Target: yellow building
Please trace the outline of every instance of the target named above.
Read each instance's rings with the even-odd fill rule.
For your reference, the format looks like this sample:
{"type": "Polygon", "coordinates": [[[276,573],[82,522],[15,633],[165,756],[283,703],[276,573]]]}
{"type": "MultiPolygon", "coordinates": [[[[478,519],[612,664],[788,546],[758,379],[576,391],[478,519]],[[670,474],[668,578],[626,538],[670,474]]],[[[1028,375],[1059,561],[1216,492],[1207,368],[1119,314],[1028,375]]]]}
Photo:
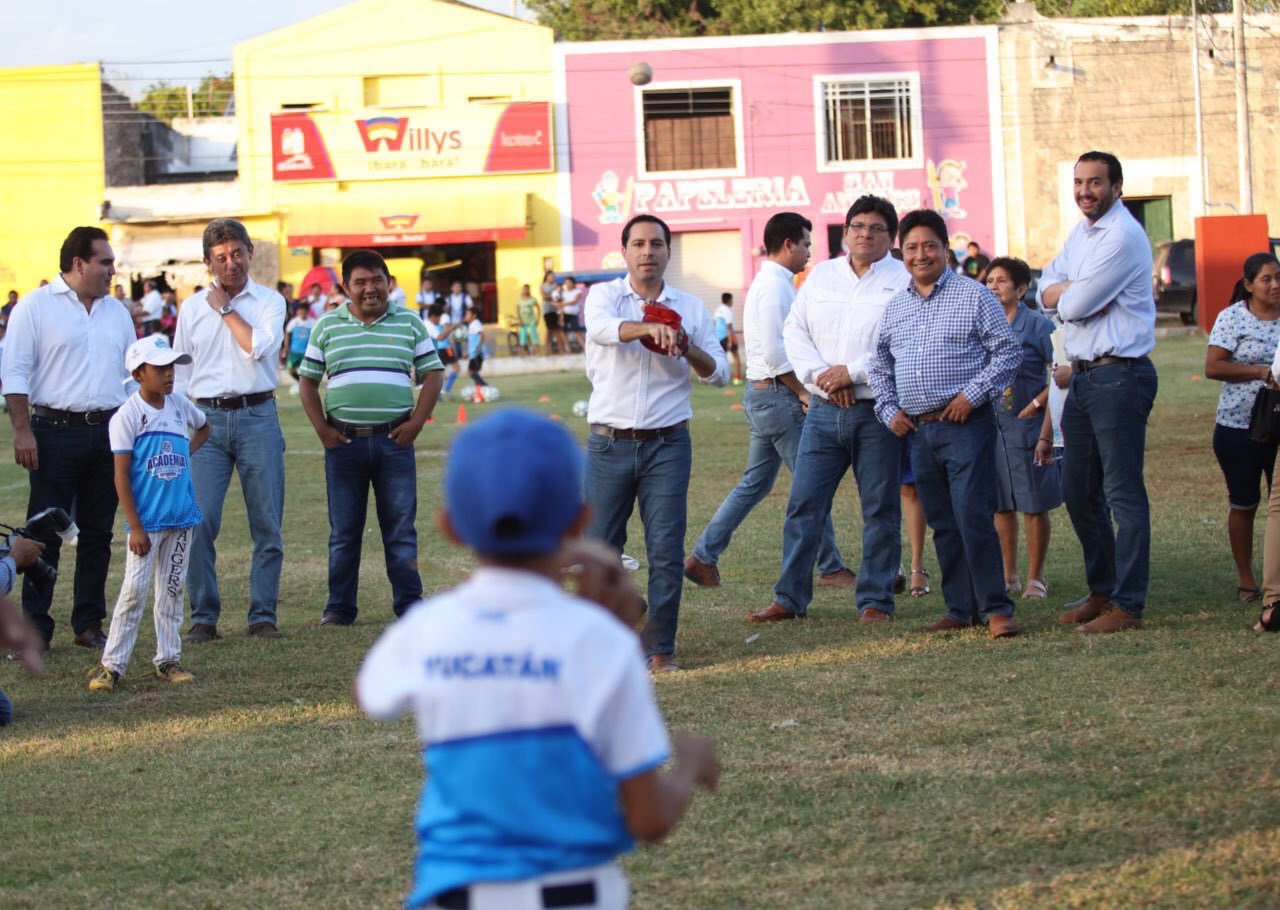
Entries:
{"type": "Polygon", "coordinates": [[[552,119],[551,29],[445,0],[360,0],[356,3],[236,45],[234,59],[241,190],[245,210],[279,212],[282,224],[280,276],[296,283],[313,265],[335,265],[352,248],[373,248],[384,254],[412,303],[423,273],[431,275],[439,292],[457,279],[482,292],[487,322],[514,314],[521,284],[538,285],[545,268],[555,267],[560,245],[552,119]]]}
{"type": "Polygon", "coordinates": [[[105,184],[101,77],[97,63],[75,65],[0,69],[0,117],[5,135],[0,145],[0,255],[0,295],[13,288],[23,295],[37,287],[41,279],[52,279],[58,272],[59,249],[73,226],[99,224],[105,184]]]}

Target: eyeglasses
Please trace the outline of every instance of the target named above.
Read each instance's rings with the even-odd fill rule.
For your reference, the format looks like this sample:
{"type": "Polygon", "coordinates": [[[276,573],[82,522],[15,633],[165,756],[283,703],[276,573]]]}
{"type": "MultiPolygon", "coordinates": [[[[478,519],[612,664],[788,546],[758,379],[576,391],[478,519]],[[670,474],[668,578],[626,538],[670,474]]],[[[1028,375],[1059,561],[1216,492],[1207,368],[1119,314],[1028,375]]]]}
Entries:
{"type": "Polygon", "coordinates": [[[889,233],[888,228],[881,224],[870,224],[855,222],[847,225],[849,231],[855,234],[870,234],[874,236],[884,235],[889,233]]]}

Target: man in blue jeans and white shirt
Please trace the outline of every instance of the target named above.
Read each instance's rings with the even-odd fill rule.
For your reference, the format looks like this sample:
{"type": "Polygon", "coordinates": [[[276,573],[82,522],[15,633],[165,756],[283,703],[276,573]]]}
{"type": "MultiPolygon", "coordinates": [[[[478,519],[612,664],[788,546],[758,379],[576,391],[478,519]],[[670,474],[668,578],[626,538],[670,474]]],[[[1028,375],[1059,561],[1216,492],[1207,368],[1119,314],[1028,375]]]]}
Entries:
{"type": "Polygon", "coordinates": [[[1154,345],[1155,309],[1151,286],[1152,254],[1145,232],[1121,202],[1123,174],[1120,161],[1112,154],[1090,151],[1081,156],[1074,168],[1074,198],[1085,219],[1072,228],[1062,251],[1042,274],[1038,295],[1045,308],[1056,308],[1064,327],[1064,346],[1073,373],[1061,420],[1066,456],[1063,472],[1063,498],[1083,551],[1089,594],[1069,605],[1059,619],[1087,635],[1140,628],[1149,580],[1150,513],[1143,475],[1146,425],[1158,389],[1157,374],[1148,356],[1154,345]]]}
{"type": "Polygon", "coordinates": [[[593,387],[587,411],[591,432],[587,445],[586,498],[594,511],[587,534],[625,552],[627,523],[637,502],[644,527],[649,570],[648,619],[642,635],[650,672],[675,671],[674,651],[680,601],[691,455],[689,430],[691,369],[703,382],[722,387],[729,381],[729,367],[704,303],[665,284],[663,276],[670,259],[670,230],[662,220],[647,214],[633,217],[622,230],[622,245],[628,273],[625,277],[593,286],[586,304],[587,323],[586,370],[593,387]],[[645,305],[669,308],[679,316],[680,327],[662,321],[645,321],[645,305]]]}
{"type": "Polygon", "coordinates": [[[784,326],[785,348],[798,376],[812,395],[799,446],[783,536],[783,560],[772,604],[746,617],[750,622],[771,622],[805,617],[812,594],[812,572],[823,526],[841,481],[852,466],[859,493],[863,522],[862,558],[855,599],[862,623],[880,623],[892,618],[901,546],[900,478],[901,444],[876,418],[867,372],[885,303],[910,281],[903,264],[889,255],[898,219],[890,201],[870,195],[857,199],[846,214],[844,239],[850,254],[817,264],[799,293],[784,326]]]}
{"type": "Polygon", "coordinates": [[[277,626],[277,603],[283,554],[281,530],[284,501],[284,444],[273,393],[278,383],[276,365],[283,334],[285,303],[281,294],[257,284],[249,276],[254,247],[242,223],[226,218],[213,220],[205,229],[202,242],[205,263],[216,278],[209,287],[188,299],[180,310],[174,348],[190,354],[194,363],[175,367],[175,387],[204,411],[211,427],[212,437],[191,458],[192,479],[203,521],[192,534],[188,573],[192,626],[183,641],[200,644],[220,637],[217,628],[222,605],[217,576],[215,544],[220,528],[223,505],[233,470],[238,472],[248,514],[249,529],[254,545],[249,577],[248,633],[254,638],[282,638],[277,626]]]}
{"type": "MultiPolygon", "coordinates": [[[[717,560],[728,547],[734,532],[750,512],[770,493],[783,462],[793,474],[810,393],[797,377],[784,346],[783,327],[795,299],[794,276],[805,268],[811,253],[811,222],[793,211],[772,215],[764,229],[765,258],[744,302],[743,335],[746,355],[747,385],[742,404],[751,431],[746,469],[739,483],[731,490],[707,526],[684,565],[685,577],[699,586],[714,587],[720,584],[717,560]]],[[[852,587],[857,577],[843,565],[828,513],[818,548],[819,586],[852,587]]]]}

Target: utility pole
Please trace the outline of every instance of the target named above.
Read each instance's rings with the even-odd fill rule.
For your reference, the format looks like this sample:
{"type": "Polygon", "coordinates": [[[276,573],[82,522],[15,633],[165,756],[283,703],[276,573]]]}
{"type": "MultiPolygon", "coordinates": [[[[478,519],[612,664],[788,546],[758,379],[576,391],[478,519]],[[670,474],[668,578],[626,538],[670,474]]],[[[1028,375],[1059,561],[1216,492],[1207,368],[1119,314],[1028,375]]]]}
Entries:
{"type": "Polygon", "coordinates": [[[1198,27],[1198,15],[1197,0],[1192,0],[1191,7],[1192,53],[1192,71],[1194,95],[1195,142],[1195,154],[1199,169],[1200,189],[1200,215],[1206,214],[1208,197],[1208,165],[1205,157],[1203,119],[1203,103],[1200,70],[1200,47],[1198,27]]]}
{"type": "Polygon", "coordinates": [[[1247,66],[1245,52],[1245,33],[1243,0],[1233,0],[1236,107],[1237,125],[1239,195],[1240,214],[1252,214],[1253,210],[1251,171],[1251,158],[1247,82],[1247,66]]]}

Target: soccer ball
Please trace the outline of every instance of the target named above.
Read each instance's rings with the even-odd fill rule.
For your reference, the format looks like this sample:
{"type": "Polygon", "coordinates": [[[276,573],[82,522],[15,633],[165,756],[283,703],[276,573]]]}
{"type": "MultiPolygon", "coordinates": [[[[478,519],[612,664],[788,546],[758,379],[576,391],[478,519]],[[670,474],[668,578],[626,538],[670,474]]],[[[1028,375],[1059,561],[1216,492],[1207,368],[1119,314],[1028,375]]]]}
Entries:
{"type": "Polygon", "coordinates": [[[475,401],[475,385],[467,385],[461,387],[457,390],[457,394],[460,399],[465,402],[475,401]]]}
{"type": "Polygon", "coordinates": [[[501,396],[499,389],[495,386],[491,385],[486,385],[481,388],[481,393],[482,397],[485,402],[495,402],[499,400],[501,396]]]}
{"type": "Polygon", "coordinates": [[[575,402],[572,408],[573,416],[585,418],[587,416],[588,408],[588,402],[585,400],[580,400],[575,402]]]}

